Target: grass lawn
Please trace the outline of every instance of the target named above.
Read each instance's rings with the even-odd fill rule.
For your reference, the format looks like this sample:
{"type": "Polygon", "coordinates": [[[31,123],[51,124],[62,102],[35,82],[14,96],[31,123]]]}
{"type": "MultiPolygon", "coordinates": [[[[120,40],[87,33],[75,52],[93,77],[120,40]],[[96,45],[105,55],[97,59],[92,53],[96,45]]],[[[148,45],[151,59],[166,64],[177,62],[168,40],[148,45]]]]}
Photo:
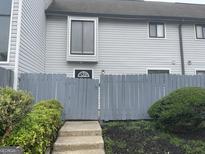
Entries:
{"type": "Polygon", "coordinates": [[[103,131],[103,138],[104,136],[106,154],[205,154],[205,128],[200,131],[187,134],[171,134],[157,128],[155,124],[151,121],[122,121],[120,122],[107,122],[102,125],[103,131]]]}

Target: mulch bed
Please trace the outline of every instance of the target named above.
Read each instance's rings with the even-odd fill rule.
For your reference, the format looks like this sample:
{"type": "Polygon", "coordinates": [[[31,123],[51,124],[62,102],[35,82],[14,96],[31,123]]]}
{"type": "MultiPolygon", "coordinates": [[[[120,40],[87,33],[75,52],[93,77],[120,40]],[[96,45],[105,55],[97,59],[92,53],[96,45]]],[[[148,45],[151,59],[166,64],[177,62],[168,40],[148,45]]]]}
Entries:
{"type": "MultiPolygon", "coordinates": [[[[108,123],[103,125],[103,133],[105,142],[105,146],[106,154],[185,154],[181,148],[177,146],[172,144],[167,140],[160,137],[160,131],[154,129],[152,125],[151,126],[149,122],[145,122],[141,121],[143,122],[120,122],[108,123]]],[[[204,131],[196,132],[192,134],[178,134],[179,137],[186,139],[204,139],[205,141],[205,129],[204,131]]]]}

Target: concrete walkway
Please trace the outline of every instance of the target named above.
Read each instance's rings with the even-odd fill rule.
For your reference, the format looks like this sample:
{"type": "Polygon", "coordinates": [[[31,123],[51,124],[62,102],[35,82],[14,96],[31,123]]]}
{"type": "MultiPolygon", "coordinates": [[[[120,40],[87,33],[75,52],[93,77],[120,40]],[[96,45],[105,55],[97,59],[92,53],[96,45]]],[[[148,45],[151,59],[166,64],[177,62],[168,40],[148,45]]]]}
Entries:
{"type": "Polygon", "coordinates": [[[69,121],[71,122],[66,122],[62,128],[60,129],[58,137],[54,145],[53,154],[105,154],[104,149],[104,144],[102,136],[102,130],[98,122],[96,121],[69,121]]]}

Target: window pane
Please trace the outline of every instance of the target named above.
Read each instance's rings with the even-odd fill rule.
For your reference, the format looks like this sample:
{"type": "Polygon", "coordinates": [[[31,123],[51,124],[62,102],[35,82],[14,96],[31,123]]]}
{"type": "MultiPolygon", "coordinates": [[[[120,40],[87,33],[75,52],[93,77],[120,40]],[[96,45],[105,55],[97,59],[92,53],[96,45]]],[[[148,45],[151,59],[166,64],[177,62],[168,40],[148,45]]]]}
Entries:
{"type": "Polygon", "coordinates": [[[150,37],[157,37],[156,25],[154,24],[150,24],[150,37]]]}
{"type": "Polygon", "coordinates": [[[203,26],[202,30],[203,28],[203,33],[202,36],[203,34],[202,38],[205,38],[205,26],[203,26]]]}
{"type": "Polygon", "coordinates": [[[169,74],[169,70],[148,70],[148,74],[169,74]]]}
{"type": "Polygon", "coordinates": [[[71,26],[71,53],[76,54],[82,54],[82,22],[80,21],[72,21],[71,26]]]}
{"type": "Polygon", "coordinates": [[[10,21],[10,17],[6,16],[0,16],[0,61],[7,61],[8,46],[9,34],[10,21]]]}
{"type": "Polygon", "coordinates": [[[199,75],[205,75],[205,71],[196,71],[196,74],[199,75]]]}
{"type": "Polygon", "coordinates": [[[157,26],[157,36],[160,37],[164,37],[164,25],[160,24],[158,25],[157,26]]]}
{"type": "Polygon", "coordinates": [[[198,38],[203,38],[202,27],[203,26],[196,26],[197,39],[198,38]]]}
{"type": "Polygon", "coordinates": [[[0,0],[0,15],[10,15],[11,11],[12,0],[0,0]]]}
{"type": "Polygon", "coordinates": [[[94,22],[84,22],[83,25],[83,53],[86,54],[94,54],[94,22]]]}

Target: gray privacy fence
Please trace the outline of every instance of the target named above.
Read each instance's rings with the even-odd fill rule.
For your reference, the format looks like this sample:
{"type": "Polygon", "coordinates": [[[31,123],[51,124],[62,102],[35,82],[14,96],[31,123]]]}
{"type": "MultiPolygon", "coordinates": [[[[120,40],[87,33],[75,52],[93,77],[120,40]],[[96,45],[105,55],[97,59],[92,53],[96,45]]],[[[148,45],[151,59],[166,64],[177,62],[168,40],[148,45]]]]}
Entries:
{"type": "Polygon", "coordinates": [[[65,120],[72,119],[78,120],[79,119],[95,120],[98,119],[98,87],[99,81],[97,80],[85,79],[87,80],[79,79],[75,79],[66,77],[66,75],[44,74],[21,74],[19,84],[19,89],[22,89],[30,92],[34,97],[36,102],[47,99],[55,99],[59,100],[62,104],[64,108],[64,112],[63,117],[65,120]]]}
{"type": "Polygon", "coordinates": [[[102,75],[100,78],[100,88],[99,85],[99,80],[91,79],[79,79],[69,78],[65,75],[43,74],[21,74],[19,84],[19,88],[30,92],[35,98],[36,102],[41,100],[50,99],[56,99],[60,101],[64,107],[64,120],[96,120],[100,118],[101,120],[126,120],[149,119],[147,112],[150,106],[156,101],[162,97],[179,88],[186,87],[205,87],[205,76],[193,76],[171,75],[102,75]],[[100,105],[100,117],[98,115],[98,105],[100,105]]]}
{"type": "Polygon", "coordinates": [[[8,70],[0,67],[0,87],[6,87],[7,86],[12,87],[13,86],[13,82],[14,74],[12,70],[8,70]]]}
{"type": "Polygon", "coordinates": [[[205,76],[193,76],[171,75],[113,75],[102,75],[100,81],[101,81],[100,94],[100,103],[101,107],[100,118],[103,120],[126,120],[149,119],[147,112],[150,106],[156,101],[162,97],[179,88],[186,87],[205,87],[205,76]]]}

